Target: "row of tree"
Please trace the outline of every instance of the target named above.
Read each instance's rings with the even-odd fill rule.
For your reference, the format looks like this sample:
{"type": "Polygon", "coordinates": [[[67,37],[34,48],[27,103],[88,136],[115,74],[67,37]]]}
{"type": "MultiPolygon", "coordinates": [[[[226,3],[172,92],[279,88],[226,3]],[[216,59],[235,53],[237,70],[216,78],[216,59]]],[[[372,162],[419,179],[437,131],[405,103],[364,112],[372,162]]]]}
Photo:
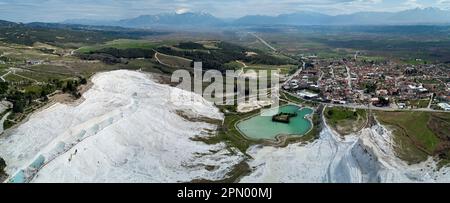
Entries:
{"type": "Polygon", "coordinates": [[[125,61],[121,58],[127,59],[144,58],[152,58],[155,53],[155,51],[151,49],[131,48],[126,49],[108,48],[102,48],[104,49],[94,50],[87,53],[77,53],[78,57],[84,60],[99,60],[107,64],[115,64],[124,62],[125,61]]]}

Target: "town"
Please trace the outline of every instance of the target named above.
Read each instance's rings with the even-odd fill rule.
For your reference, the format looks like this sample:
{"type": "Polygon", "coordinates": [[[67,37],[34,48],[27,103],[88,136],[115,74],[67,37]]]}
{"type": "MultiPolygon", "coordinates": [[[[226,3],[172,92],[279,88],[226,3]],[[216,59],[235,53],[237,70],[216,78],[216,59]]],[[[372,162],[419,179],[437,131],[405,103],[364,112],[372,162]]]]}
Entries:
{"type": "Polygon", "coordinates": [[[450,100],[450,73],[446,68],[445,64],[404,64],[386,60],[379,61],[360,59],[356,54],[354,58],[343,58],[339,60],[331,59],[322,59],[312,56],[302,58],[305,62],[298,72],[293,76],[291,80],[285,82],[283,86],[284,90],[304,99],[311,100],[319,102],[350,106],[368,106],[376,108],[391,109],[410,109],[423,110],[450,111],[450,106],[448,103],[450,100]]]}

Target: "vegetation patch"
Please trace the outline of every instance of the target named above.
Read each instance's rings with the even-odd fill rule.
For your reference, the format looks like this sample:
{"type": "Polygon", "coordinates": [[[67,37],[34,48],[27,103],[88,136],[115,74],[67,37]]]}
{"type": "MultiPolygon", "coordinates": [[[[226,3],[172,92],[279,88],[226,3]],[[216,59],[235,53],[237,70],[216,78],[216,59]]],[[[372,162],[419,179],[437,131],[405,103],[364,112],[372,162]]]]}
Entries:
{"type": "Polygon", "coordinates": [[[0,21],[0,39],[6,42],[31,46],[37,42],[49,44],[55,46],[67,46],[79,44],[89,44],[102,43],[116,39],[125,38],[134,39],[145,36],[165,34],[151,31],[133,30],[126,30],[121,28],[103,27],[100,29],[94,27],[86,28],[86,26],[53,24],[43,23],[22,24],[0,21]]]}
{"type": "Polygon", "coordinates": [[[367,114],[366,110],[360,109],[354,109],[339,107],[330,107],[326,108],[324,114],[328,124],[341,135],[348,135],[359,131],[365,127],[367,123],[367,114]]]}
{"type": "MultiPolygon", "coordinates": [[[[247,48],[241,47],[241,46],[226,42],[217,43],[217,49],[200,50],[194,49],[181,49],[178,47],[162,46],[156,49],[160,53],[168,55],[177,56],[189,59],[194,61],[198,61],[203,63],[203,68],[207,70],[211,69],[218,70],[224,72],[230,68],[229,64],[225,65],[230,62],[237,61],[242,61],[246,63],[253,64],[278,65],[284,65],[288,64],[293,61],[263,53],[264,52],[254,51],[259,53],[257,55],[247,56],[246,52],[251,51],[247,48]]],[[[192,45],[187,47],[196,47],[197,45],[190,44],[192,45]]],[[[231,70],[235,68],[235,66],[231,66],[231,70]]],[[[187,48],[185,45],[183,47],[187,48]]]]}
{"type": "Polygon", "coordinates": [[[110,49],[123,50],[134,49],[147,50],[151,50],[158,47],[158,46],[162,45],[162,42],[156,42],[145,40],[138,40],[122,39],[118,39],[120,40],[116,40],[108,42],[104,44],[82,47],[77,50],[78,53],[92,53],[97,52],[101,50],[110,49]]]}
{"type": "Polygon", "coordinates": [[[166,54],[156,53],[157,60],[161,62],[160,63],[171,67],[182,68],[191,68],[193,64],[191,63],[193,62],[192,60],[180,57],[167,55],[166,54]]]}
{"type": "Polygon", "coordinates": [[[222,125],[218,127],[218,131],[215,136],[205,138],[201,137],[194,138],[193,140],[200,141],[204,142],[208,144],[217,144],[223,142],[225,142],[229,147],[233,147],[239,150],[245,154],[251,144],[262,143],[252,140],[246,139],[237,129],[235,125],[242,119],[257,114],[261,110],[255,110],[251,112],[245,113],[239,113],[226,111],[227,107],[219,107],[225,115],[225,118],[222,125]]]}
{"type": "Polygon", "coordinates": [[[442,113],[420,112],[384,112],[378,111],[376,114],[379,121],[393,130],[394,137],[394,141],[396,141],[396,151],[399,157],[411,164],[420,162],[426,160],[428,156],[434,156],[438,158],[443,162],[448,162],[450,159],[450,141],[449,137],[450,133],[450,114],[442,113]]]}
{"type": "Polygon", "coordinates": [[[6,168],[6,163],[3,159],[3,158],[0,157],[0,182],[3,182],[7,177],[7,175],[5,171],[4,170],[5,166],[6,168]]]}
{"type": "Polygon", "coordinates": [[[429,104],[429,99],[427,100],[411,100],[407,102],[407,105],[412,107],[413,108],[427,108],[429,104]]]}
{"type": "MultiPolygon", "coordinates": [[[[204,179],[200,179],[192,180],[191,183],[234,183],[239,182],[240,178],[244,177],[246,175],[251,173],[252,171],[249,165],[248,164],[246,159],[245,159],[239,163],[240,164],[235,165],[233,169],[228,173],[227,174],[225,179],[214,181],[204,179]]],[[[208,167],[204,167],[208,170],[210,168],[208,167]]]]}
{"type": "Polygon", "coordinates": [[[205,46],[204,48],[203,44],[192,42],[182,42],[175,46],[181,49],[205,49],[205,46]]]}

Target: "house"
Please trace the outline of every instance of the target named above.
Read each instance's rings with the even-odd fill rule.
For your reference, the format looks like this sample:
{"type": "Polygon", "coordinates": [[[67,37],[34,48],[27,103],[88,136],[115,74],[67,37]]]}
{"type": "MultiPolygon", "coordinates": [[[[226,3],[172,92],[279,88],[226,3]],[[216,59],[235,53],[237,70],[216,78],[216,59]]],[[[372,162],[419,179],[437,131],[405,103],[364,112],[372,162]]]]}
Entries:
{"type": "Polygon", "coordinates": [[[380,101],[379,98],[371,98],[370,101],[373,105],[378,105],[380,101]]]}
{"type": "Polygon", "coordinates": [[[26,63],[29,65],[38,65],[43,64],[43,60],[39,60],[29,59],[31,60],[27,60],[26,63]]]}
{"type": "Polygon", "coordinates": [[[388,90],[383,89],[381,90],[376,90],[376,94],[379,95],[383,96],[388,95],[389,91],[388,93],[388,90]]]}
{"type": "Polygon", "coordinates": [[[290,90],[291,89],[290,85],[286,85],[288,84],[284,85],[283,84],[283,89],[286,90],[290,90]]]}

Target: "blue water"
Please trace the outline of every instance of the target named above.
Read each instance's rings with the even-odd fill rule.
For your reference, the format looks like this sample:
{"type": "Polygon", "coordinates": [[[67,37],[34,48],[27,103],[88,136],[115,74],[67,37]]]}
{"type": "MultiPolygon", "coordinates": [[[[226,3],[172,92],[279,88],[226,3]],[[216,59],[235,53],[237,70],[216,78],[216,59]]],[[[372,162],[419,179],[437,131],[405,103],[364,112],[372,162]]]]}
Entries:
{"type": "Polygon", "coordinates": [[[41,168],[45,161],[45,157],[41,155],[28,167],[34,168],[32,169],[37,169],[41,168]]]}
{"type": "Polygon", "coordinates": [[[26,179],[25,178],[25,174],[23,170],[20,170],[15,176],[9,179],[9,182],[12,183],[25,183],[26,179]]]}
{"type": "MultiPolygon", "coordinates": [[[[10,183],[25,183],[26,181],[25,171],[23,170],[21,170],[12,177],[9,180],[10,183]]],[[[36,170],[42,167],[45,162],[45,157],[41,155],[29,165],[29,168],[32,169],[36,170]]]]}

